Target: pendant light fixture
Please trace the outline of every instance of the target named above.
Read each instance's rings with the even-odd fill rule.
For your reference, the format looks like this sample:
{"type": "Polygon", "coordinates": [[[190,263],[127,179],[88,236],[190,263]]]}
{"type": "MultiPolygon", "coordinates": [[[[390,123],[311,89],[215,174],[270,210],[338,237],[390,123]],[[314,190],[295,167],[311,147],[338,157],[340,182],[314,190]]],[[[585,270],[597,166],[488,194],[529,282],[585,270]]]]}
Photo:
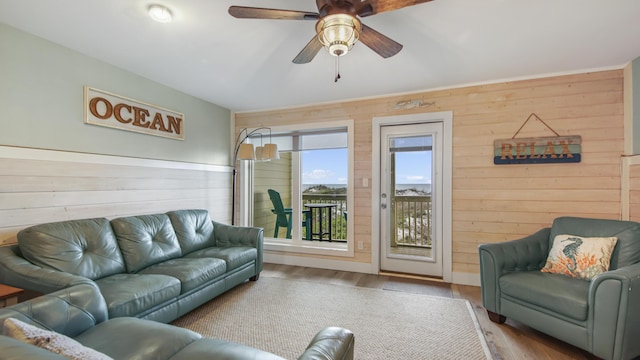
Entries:
{"type": "Polygon", "coordinates": [[[238,170],[238,161],[244,160],[255,161],[265,161],[276,160],[280,159],[277,144],[271,142],[271,128],[265,127],[260,127],[250,131],[246,128],[243,128],[237,136],[234,148],[234,153],[232,165],[233,166],[232,189],[232,195],[231,224],[235,225],[236,186],[238,170]],[[269,143],[263,145],[258,147],[254,150],[254,145],[245,141],[253,135],[258,134],[262,137],[262,131],[264,130],[269,132],[269,143]]]}

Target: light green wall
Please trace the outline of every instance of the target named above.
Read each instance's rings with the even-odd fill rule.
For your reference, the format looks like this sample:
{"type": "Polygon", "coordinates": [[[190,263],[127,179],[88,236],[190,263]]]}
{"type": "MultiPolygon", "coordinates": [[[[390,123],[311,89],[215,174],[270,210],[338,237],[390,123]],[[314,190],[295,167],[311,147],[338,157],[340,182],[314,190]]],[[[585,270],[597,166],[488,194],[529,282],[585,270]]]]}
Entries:
{"type": "Polygon", "coordinates": [[[0,23],[0,145],[28,147],[190,162],[220,165],[227,165],[229,160],[230,136],[230,111],[214,104],[199,99],[48,41],[0,23]],[[84,85],[173,110],[184,114],[184,127],[185,139],[181,141],[87,124],[84,123],[83,89],[84,85]]]}
{"type": "Polygon", "coordinates": [[[633,125],[632,127],[633,131],[633,135],[632,139],[633,143],[633,155],[640,154],[640,57],[633,60],[632,65],[632,99],[633,103],[632,107],[633,111],[633,125]]]}

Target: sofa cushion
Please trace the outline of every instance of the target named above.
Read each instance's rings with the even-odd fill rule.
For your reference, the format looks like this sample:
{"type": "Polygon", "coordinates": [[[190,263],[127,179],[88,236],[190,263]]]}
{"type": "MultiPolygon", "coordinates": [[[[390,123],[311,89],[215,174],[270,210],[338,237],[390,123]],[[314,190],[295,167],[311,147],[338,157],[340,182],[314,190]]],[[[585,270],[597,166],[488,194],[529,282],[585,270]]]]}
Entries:
{"type": "Polygon", "coordinates": [[[565,275],[590,281],[593,277],[609,270],[610,263],[610,258],[617,241],[617,237],[582,237],[573,235],[563,234],[555,237],[552,247],[547,258],[545,266],[540,271],[565,275]]]}
{"type": "MultiPolygon", "coordinates": [[[[83,344],[117,359],[168,359],[195,341],[201,340],[201,335],[189,330],[153,321],[134,318],[115,318],[90,329],[76,337],[77,341],[83,344]]],[[[214,349],[210,347],[208,358],[216,358],[214,349]]]]}
{"type": "Polygon", "coordinates": [[[187,255],[186,258],[217,258],[226,261],[227,271],[233,270],[257,259],[257,249],[248,247],[212,247],[196,251],[187,255]]]}
{"type": "Polygon", "coordinates": [[[514,272],[506,274],[500,277],[499,281],[499,285],[503,295],[520,303],[548,310],[556,314],[559,314],[580,321],[587,320],[588,305],[587,301],[590,281],[536,271],[529,271],[527,272],[514,272]]]}
{"type": "Polygon", "coordinates": [[[225,260],[211,258],[177,258],[153,265],[140,271],[139,274],[161,274],[171,276],[180,280],[181,286],[181,293],[184,294],[205,284],[220,276],[225,274],[226,268],[225,260]]]}
{"type": "Polygon", "coordinates": [[[146,215],[127,217],[115,219],[111,221],[115,234],[127,267],[128,272],[133,273],[153,264],[179,257],[181,256],[181,250],[175,233],[168,216],[165,214],[157,214],[153,215],[146,215]]]}
{"type": "Polygon", "coordinates": [[[118,274],[96,281],[105,299],[109,313],[109,318],[127,316],[136,316],[179,296],[180,295],[181,285],[178,279],[170,276],[155,274],[128,274],[118,274]]]}
{"type": "Polygon", "coordinates": [[[182,250],[183,254],[187,254],[194,251],[208,247],[215,246],[214,229],[211,219],[207,210],[199,210],[184,210],[172,211],[167,213],[173,226],[182,250]]]}
{"type": "Polygon", "coordinates": [[[125,263],[118,247],[116,239],[108,220],[104,218],[94,218],[96,219],[73,220],[61,222],[36,225],[25,229],[18,233],[18,242],[22,255],[31,262],[42,267],[85,277],[93,280],[125,271],[125,263]]]}
{"type": "Polygon", "coordinates": [[[613,270],[640,262],[640,223],[631,221],[627,221],[570,217],[559,217],[554,220],[550,233],[549,246],[550,249],[555,236],[562,234],[570,234],[585,237],[617,237],[618,241],[613,251],[610,262],[610,269],[613,270]]]}
{"type": "Polygon", "coordinates": [[[61,334],[55,332],[42,329],[13,318],[6,318],[3,323],[3,335],[11,337],[32,345],[34,345],[73,360],[110,360],[111,358],[93,349],[84,346],[73,339],[61,334]]]}

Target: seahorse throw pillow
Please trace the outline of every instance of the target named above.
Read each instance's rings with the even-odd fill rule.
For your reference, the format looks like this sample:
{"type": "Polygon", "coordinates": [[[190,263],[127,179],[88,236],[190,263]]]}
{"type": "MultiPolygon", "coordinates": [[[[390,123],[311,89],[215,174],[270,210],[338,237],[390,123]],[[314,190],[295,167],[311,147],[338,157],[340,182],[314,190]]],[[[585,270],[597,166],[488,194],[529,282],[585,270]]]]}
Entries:
{"type": "Polygon", "coordinates": [[[562,234],[555,237],[545,265],[541,270],[543,272],[561,274],[577,278],[589,280],[599,274],[609,270],[610,260],[613,250],[617,242],[617,237],[583,237],[572,235],[562,234]]]}

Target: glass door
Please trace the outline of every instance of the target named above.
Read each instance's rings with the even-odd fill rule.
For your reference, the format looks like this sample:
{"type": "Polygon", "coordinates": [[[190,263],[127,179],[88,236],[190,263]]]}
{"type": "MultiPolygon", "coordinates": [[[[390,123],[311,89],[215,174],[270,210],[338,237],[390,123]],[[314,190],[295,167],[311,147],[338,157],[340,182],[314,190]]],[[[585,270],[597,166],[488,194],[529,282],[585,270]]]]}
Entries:
{"type": "Polygon", "coordinates": [[[438,277],[442,277],[442,254],[439,206],[441,205],[440,195],[442,158],[440,148],[442,141],[442,123],[427,123],[422,124],[382,126],[380,144],[381,175],[380,211],[381,237],[380,267],[382,271],[396,272],[438,277]]]}

